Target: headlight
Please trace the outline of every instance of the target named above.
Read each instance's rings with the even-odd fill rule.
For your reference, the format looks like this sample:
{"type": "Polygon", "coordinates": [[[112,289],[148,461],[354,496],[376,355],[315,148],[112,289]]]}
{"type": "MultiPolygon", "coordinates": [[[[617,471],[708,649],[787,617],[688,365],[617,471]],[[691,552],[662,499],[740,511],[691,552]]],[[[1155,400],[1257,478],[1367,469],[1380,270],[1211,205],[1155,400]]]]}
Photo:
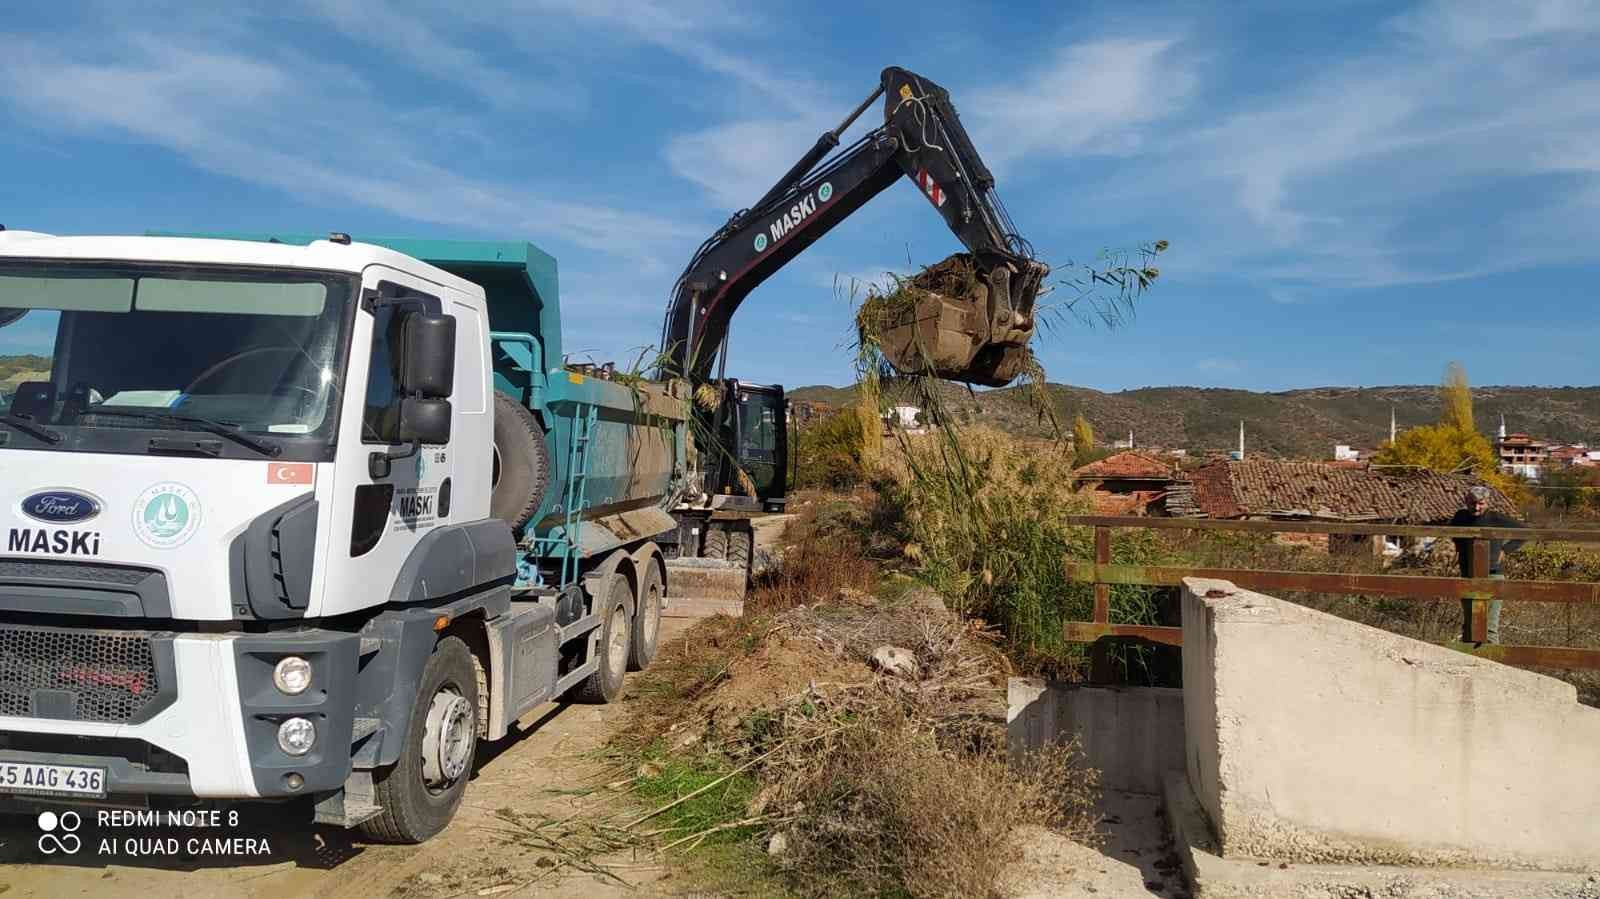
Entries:
{"type": "Polygon", "coordinates": [[[296,717],[283,721],[278,729],[277,740],[280,747],[286,754],[297,757],[305,755],[314,746],[316,739],[315,725],[308,719],[296,717]]]}
{"type": "Polygon", "coordinates": [[[275,666],[273,672],[273,681],[278,690],[289,695],[297,695],[305,691],[312,682],[312,665],[305,659],[294,655],[281,659],[275,666]]]}

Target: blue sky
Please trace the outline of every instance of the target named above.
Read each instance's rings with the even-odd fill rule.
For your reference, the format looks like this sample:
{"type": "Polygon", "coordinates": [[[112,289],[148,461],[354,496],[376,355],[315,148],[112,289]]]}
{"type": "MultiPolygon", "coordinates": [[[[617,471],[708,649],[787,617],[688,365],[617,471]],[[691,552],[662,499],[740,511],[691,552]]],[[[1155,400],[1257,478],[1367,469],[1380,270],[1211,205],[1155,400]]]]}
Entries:
{"type": "MultiPolygon", "coordinates": [[[[1109,4],[668,3],[561,0],[389,3],[378,0],[259,3],[251,12],[156,2],[26,4],[0,21],[0,223],[56,233],[134,233],[147,229],[348,231],[355,234],[529,239],[559,257],[570,347],[625,360],[656,340],[671,284],[697,245],[735,209],[753,202],[799,154],[873,88],[883,65],[903,65],[947,86],[1020,229],[1050,263],[1091,260],[1099,248],[1167,238],[1160,283],[1124,329],[1065,327],[1036,342],[1051,379],[1105,389],[1172,384],[1258,388],[1436,382],[1450,359],[1461,359],[1475,384],[1594,384],[1600,317],[1592,287],[1600,257],[1600,4],[1588,2],[1109,4]]],[[[835,285],[913,270],[959,248],[908,181],[850,218],[749,297],[734,323],[729,373],[793,385],[848,381],[850,301],[835,285]]]]}

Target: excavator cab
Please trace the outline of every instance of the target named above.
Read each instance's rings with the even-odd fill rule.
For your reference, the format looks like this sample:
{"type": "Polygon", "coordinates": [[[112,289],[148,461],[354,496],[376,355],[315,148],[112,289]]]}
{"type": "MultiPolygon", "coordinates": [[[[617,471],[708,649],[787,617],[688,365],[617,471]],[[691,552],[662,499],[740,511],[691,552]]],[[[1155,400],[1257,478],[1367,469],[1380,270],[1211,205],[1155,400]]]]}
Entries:
{"type": "Polygon", "coordinates": [[[706,382],[717,398],[714,407],[697,406],[698,429],[710,442],[709,457],[704,466],[706,493],[726,505],[731,498],[736,505],[745,501],[754,508],[781,508],[785,501],[788,461],[786,403],[783,387],[776,385],[762,385],[726,378],[706,382]]]}

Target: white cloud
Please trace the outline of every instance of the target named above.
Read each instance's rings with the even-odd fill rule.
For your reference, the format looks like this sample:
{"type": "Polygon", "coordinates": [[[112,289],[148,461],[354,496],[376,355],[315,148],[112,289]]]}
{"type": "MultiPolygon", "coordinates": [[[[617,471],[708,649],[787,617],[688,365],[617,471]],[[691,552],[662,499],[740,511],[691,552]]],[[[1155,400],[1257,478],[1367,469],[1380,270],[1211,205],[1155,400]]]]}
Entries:
{"type": "Polygon", "coordinates": [[[1504,42],[1562,34],[1569,35],[1594,31],[1600,23],[1600,4],[1592,0],[1526,0],[1516,3],[1508,3],[1501,0],[1433,0],[1416,10],[1397,17],[1393,24],[1397,29],[1426,39],[1474,49],[1504,42]]]}
{"type": "Polygon", "coordinates": [[[665,147],[664,158],[674,173],[704,188],[713,206],[729,215],[756,202],[813,143],[826,126],[801,119],[771,120],[762,119],[730,123],[673,137],[665,147]]]}
{"type": "Polygon", "coordinates": [[[321,18],[347,37],[382,48],[384,61],[407,66],[441,81],[458,83],[498,107],[532,106],[536,108],[573,111],[585,105],[585,93],[575,81],[556,78],[558,69],[548,65],[538,78],[529,78],[526,71],[514,75],[484,60],[483,55],[471,47],[472,36],[462,43],[452,39],[451,30],[457,19],[448,15],[424,15],[413,9],[402,8],[387,0],[312,0],[303,4],[306,13],[321,18]]]}
{"type": "Polygon", "coordinates": [[[112,134],[172,150],[200,168],[326,203],[348,201],[414,219],[476,228],[493,228],[559,238],[587,248],[627,256],[646,269],[661,264],[653,255],[665,245],[678,245],[694,233],[683,222],[599,204],[548,200],[535,185],[501,183],[465,173],[435,154],[452,148],[416,140],[393,124],[424,111],[391,105],[353,71],[284,49],[254,54],[211,49],[204,37],[111,30],[94,40],[80,34],[54,42],[13,37],[0,64],[0,96],[30,115],[33,126],[112,134]],[[121,52],[97,52],[113,46],[121,52]]]}
{"type": "Polygon", "coordinates": [[[765,21],[750,12],[751,6],[715,0],[691,0],[674,4],[646,0],[513,0],[510,7],[523,10],[535,9],[541,14],[576,21],[609,40],[623,39],[659,48],[689,61],[734,86],[753,89],[789,112],[803,113],[812,107],[820,92],[815,81],[775,71],[756,56],[730,51],[723,45],[727,35],[746,37],[767,28],[765,21]]]}
{"type": "Polygon", "coordinates": [[[1032,155],[1060,157],[1070,154],[1130,154],[1144,142],[1144,127],[1176,112],[1190,99],[1199,81],[1192,64],[1178,54],[1180,41],[1171,37],[1147,39],[1113,38],[1080,42],[1064,47],[1044,65],[955,99],[979,150],[993,168],[1032,155]]]}
{"type": "Polygon", "coordinates": [[[1597,258],[1593,201],[1600,196],[1600,105],[1600,58],[1593,53],[1593,34],[1600,29],[1600,7],[1593,3],[1554,3],[1513,9],[1511,5],[1440,3],[1393,21],[1356,55],[1331,60],[1308,78],[1267,93],[1247,91],[1239,101],[1218,97],[1206,114],[1211,127],[1171,126],[1151,135],[1110,181],[1079,199],[1088,209],[1143,210],[1142,221],[1155,221],[1183,257],[1166,265],[1171,273],[1242,276],[1267,289],[1379,287],[1458,280],[1547,262],[1597,258]]]}
{"type": "MultiPolygon", "coordinates": [[[[954,98],[981,156],[994,168],[1029,157],[1058,159],[1068,153],[1128,153],[1142,143],[1142,127],[1171,114],[1190,97],[1197,80],[1190,64],[1178,57],[1176,38],[1090,40],[1066,47],[1045,64],[1017,78],[979,88],[954,98]]],[[[732,212],[753,203],[803,154],[849,104],[829,103],[830,92],[812,83],[768,76],[760,66],[747,60],[723,59],[706,39],[695,42],[695,57],[711,70],[756,85],[794,115],[743,118],[672,137],[663,153],[674,173],[703,187],[714,207],[732,212]]],[[[851,135],[882,123],[876,106],[868,110],[851,135]]],[[[679,46],[670,29],[651,38],[664,46],[679,46]]]]}

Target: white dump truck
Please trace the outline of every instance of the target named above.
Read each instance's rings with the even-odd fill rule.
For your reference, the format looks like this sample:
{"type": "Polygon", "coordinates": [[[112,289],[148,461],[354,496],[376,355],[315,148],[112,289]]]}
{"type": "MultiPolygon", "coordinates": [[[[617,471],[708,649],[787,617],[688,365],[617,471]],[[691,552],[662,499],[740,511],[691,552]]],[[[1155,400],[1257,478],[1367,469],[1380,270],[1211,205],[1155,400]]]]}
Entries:
{"type": "Polygon", "coordinates": [[[622,384],[565,368],[554,259],[525,243],[275,238],[65,237],[0,230],[0,658],[0,810],[31,809],[41,803],[147,804],[162,797],[313,800],[316,821],[363,828],[374,839],[414,843],[442,830],[461,803],[478,741],[501,738],[520,715],[556,697],[609,702],[655,652],[667,572],[654,537],[677,529],[670,513],[684,484],[689,390],[682,382],[622,384]]]}

